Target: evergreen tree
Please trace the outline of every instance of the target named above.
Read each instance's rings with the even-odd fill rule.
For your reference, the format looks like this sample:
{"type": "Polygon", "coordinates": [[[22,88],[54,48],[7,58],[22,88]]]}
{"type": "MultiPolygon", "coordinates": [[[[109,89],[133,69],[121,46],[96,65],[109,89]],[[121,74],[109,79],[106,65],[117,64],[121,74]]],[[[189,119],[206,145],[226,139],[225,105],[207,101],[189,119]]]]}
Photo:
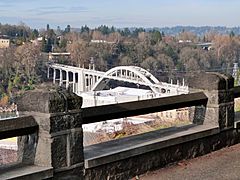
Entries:
{"type": "Polygon", "coordinates": [[[162,37],[161,33],[157,30],[154,30],[151,34],[151,44],[153,45],[161,41],[162,41],[162,37]]]}
{"type": "Polygon", "coordinates": [[[235,34],[232,30],[229,35],[231,38],[235,36],[235,34]]]}
{"type": "Polygon", "coordinates": [[[43,52],[47,52],[46,41],[45,37],[42,37],[41,51],[43,52]]]}
{"type": "Polygon", "coordinates": [[[34,29],[32,33],[33,37],[36,38],[39,36],[39,33],[37,29],[34,29]]]}
{"type": "Polygon", "coordinates": [[[71,26],[70,25],[66,25],[68,26],[66,27],[64,32],[67,33],[69,33],[71,30],[71,26]]]}

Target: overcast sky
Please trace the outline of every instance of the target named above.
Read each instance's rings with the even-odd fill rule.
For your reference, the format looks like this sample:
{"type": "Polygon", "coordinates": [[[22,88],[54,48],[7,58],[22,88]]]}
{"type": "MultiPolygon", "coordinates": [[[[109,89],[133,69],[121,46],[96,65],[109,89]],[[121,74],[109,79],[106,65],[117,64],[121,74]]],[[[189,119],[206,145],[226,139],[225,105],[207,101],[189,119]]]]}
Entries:
{"type": "Polygon", "coordinates": [[[16,24],[23,22],[34,28],[38,28],[45,27],[48,22],[52,28],[56,28],[59,24],[60,28],[65,28],[68,23],[73,27],[79,27],[86,24],[91,27],[95,27],[103,24],[118,27],[160,27],[182,25],[205,26],[203,25],[218,26],[227,26],[231,27],[236,26],[240,26],[240,0],[0,0],[0,23],[5,24],[5,23],[16,24]]]}

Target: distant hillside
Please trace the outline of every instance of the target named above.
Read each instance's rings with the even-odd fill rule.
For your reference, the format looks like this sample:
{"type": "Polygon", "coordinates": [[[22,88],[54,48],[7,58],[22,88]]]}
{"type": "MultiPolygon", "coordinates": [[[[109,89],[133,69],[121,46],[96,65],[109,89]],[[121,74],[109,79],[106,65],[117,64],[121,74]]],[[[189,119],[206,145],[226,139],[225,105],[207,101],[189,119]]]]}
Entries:
{"type": "Polygon", "coordinates": [[[176,35],[183,31],[193,32],[194,33],[199,36],[203,36],[205,34],[209,32],[214,32],[222,34],[230,34],[230,32],[232,32],[237,35],[239,35],[240,33],[240,27],[232,27],[218,26],[212,27],[214,26],[203,26],[199,27],[191,26],[174,26],[176,27],[172,27],[154,28],[148,28],[145,30],[149,31],[153,29],[160,30],[158,31],[162,31],[167,35],[176,35]]]}
{"type": "MultiPolygon", "coordinates": [[[[164,32],[165,35],[170,35],[174,36],[184,31],[188,32],[192,32],[198,36],[202,36],[207,33],[212,32],[218,33],[221,34],[229,34],[232,32],[236,35],[240,35],[240,27],[235,27],[217,26],[202,26],[198,27],[194,26],[175,26],[173,27],[155,27],[151,28],[137,27],[132,27],[120,28],[112,27],[113,28],[116,30],[124,31],[124,29],[128,29],[132,34],[136,29],[143,31],[141,30],[148,32],[155,30],[157,30],[161,32],[164,32]]],[[[83,29],[84,27],[80,28],[71,28],[71,32],[75,32],[79,33],[84,30],[83,29]]],[[[104,25],[101,26],[95,29],[96,30],[102,30],[102,27],[105,27],[110,29],[111,27],[108,27],[104,25]]],[[[92,29],[93,30],[94,30],[94,28],[92,29]]]]}

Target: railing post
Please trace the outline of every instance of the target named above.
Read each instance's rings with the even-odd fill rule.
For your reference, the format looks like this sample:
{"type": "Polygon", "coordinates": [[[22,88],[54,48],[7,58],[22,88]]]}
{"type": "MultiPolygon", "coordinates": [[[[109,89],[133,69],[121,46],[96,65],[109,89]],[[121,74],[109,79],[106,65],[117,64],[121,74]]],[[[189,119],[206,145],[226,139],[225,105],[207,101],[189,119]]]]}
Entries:
{"type": "Polygon", "coordinates": [[[36,151],[34,160],[34,164],[40,166],[53,167],[54,178],[59,179],[83,179],[84,160],[83,153],[83,138],[82,123],[81,112],[82,98],[70,92],[58,90],[47,90],[46,88],[43,90],[36,90],[26,93],[19,99],[18,106],[19,111],[27,115],[32,115],[38,123],[39,127],[38,137],[36,147],[36,151]]]}
{"type": "Polygon", "coordinates": [[[234,79],[230,76],[218,73],[202,73],[194,76],[189,79],[189,83],[190,91],[194,92],[199,91],[203,91],[209,99],[205,108],[200,107],[202,108],[196,107],[194,112],[199,111],[195,115],[193,121],[199,123],[201,120],[203,124],[210,125],[219,126],[220,129],[224,129],[233,127],[234,121],[234,95],[233,93],[234,79]],[[200,114],[199,116],[199,112],[201,112],[200,114]]]}

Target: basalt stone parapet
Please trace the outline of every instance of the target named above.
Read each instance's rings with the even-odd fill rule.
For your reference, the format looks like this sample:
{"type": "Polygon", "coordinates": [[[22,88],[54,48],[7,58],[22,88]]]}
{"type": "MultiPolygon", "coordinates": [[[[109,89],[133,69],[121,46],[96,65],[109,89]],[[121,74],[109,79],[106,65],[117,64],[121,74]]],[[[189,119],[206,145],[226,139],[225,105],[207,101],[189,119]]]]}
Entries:
{"type": "Polygon", "coordinates": [[[31,145],[31,151],[34,156],[31,160],[36,165],[40,166],[53,167],[53,179],[83,179],[83,160],[83,139],[81,110],[82,102],[82,98],[66,90],[46,87],[32,91],[28,91],[17,100],[18,110],[23,114],[32,116],[38,125],[37,137],[34,146],[36,153],[32,151],[33,147],[31,145]]]}
{"type": "Polygon", "coordinates": [[[234,121],[234,103],[232,102],[233,103],[224,104],[219,106],[219,125],[221,129],[228,127],[233,127],[234,121]]]}
{"type": "Polygon", "coordinates": [[[224,90],[233,88],[234,83],[234,79],[230,76],[217,73],[206,73],[202,72],[204,73],[196,74],[195,75],[190,77],[188,81],[190,89],[191,88],[205,90],[224,90]]]}
{"type": "MultiPolygon", "coordinates": [[[[174,145],[154,151],[124,159],[94,167],[88,168],[85,171],[85,180],[100,180],[104,179],[113,180],[119,180],[134,179],[134,177],[144,173],[164,167],[168,164],[180,161],[185,159],[194,158],[217,150],[221,148],[229,146],[240,142],[239,134],[232,130],[227,130],[213,135],[207,136],[190,141],[187,141],[183,143],[174,145]]],[[[156,177],[156,179],[161,179],[160,177],[156,177]]],[[[178,178],[181,179],[181,177],[178,178]]]]}
{"type": "Polygon", "coordinates": [[[50,119],[50,133],[54,133],[58,132],[72,129],[77,128],[81,128],[82,126],[82,122],[81,113],[66,113],[68,114],[63,114],[51,116],[50,119]]]}
{"type": "Polygon", "coordinates": [[[82,164],[82,165],[78,166],[74,168],[68,168],[64,170],[65,171],[59,170],[54,172],[54,178],[52,179],[61,180],[85,180],[83,173],[84,174],[83,168],[84,170],[83,163],[82,164]]]}
{"type": "Polygon", "coordinates": [[[67,136],[65,135],[66,136],[61,136],[53,138],[52,151],[52,166],[55,168],[59,168],[68,166],[67,165],[67,136]]]}
{"type": "Polygon", "coordinates": [[[69,135],[69,141],[71,142],[69,146],[69,151],[70,157],[69,161],[70,165],[74,165],[79,163],[80,162],[84,162],[84,157],[82,153],[81,155],[81,153],[83,149],[83,131],[81,130],[72,130],[70,134],[69,135]]]}
{"type": "Polygon", "coordinates": [[[229,89],[231,90],[222,90],[216,91],[218,90],[210,91],[204,91],[205,94],[208,98],[208,105],[220,104],[225,103],[233,102],[234,100],[234,93],[233,89],[229,89]]]}
{"type": "Polygon", "coordinates": [[[228,89],[230,90],[223,91],[219,91],[218,99],[218,103],[227,103],[235,101],[234,100],[234,93],[233,89],[228,89]]]}
{"type": "Polygon", "coordinates": [[[230,74],[218,73],[213,73],[211,74],[215,74],[224,78],[226,82],[226,88],[228,89],[232,89],[234,86],[234,79],[230,74]]]}
{"type": "Polygon", "coordinates": [[[199,91],[203,91],[208,98],[208,101],[206,107],[199,107],[195,108],[194,117],[193,122],[202,123],[201,118],[203,119],[203,124],[214,125],[212,126],[218,125],[220,129],[224,129],[228,128],[233,127],[234,117],[234,92],[233,88],[234,84],[234,78],[229,75],[217,73],[203,73],[199,74],[196,74],[189,79],[189,86],[193,92],[199,91]],[[198,117],[197,110],[202,108],[201,117],[198,117]]]}
{"type": "Polygon", "coordinates": [[[82,98],[72,93],[73,92],[66,91],[59,89],[37,89],[35,90],[26,92],[26,93],[17,100],[18,110],[21,111],[30,111],[44,113],[51,113],[66,112],[70,110],[80,109],[82,105],[82,98]]]}

